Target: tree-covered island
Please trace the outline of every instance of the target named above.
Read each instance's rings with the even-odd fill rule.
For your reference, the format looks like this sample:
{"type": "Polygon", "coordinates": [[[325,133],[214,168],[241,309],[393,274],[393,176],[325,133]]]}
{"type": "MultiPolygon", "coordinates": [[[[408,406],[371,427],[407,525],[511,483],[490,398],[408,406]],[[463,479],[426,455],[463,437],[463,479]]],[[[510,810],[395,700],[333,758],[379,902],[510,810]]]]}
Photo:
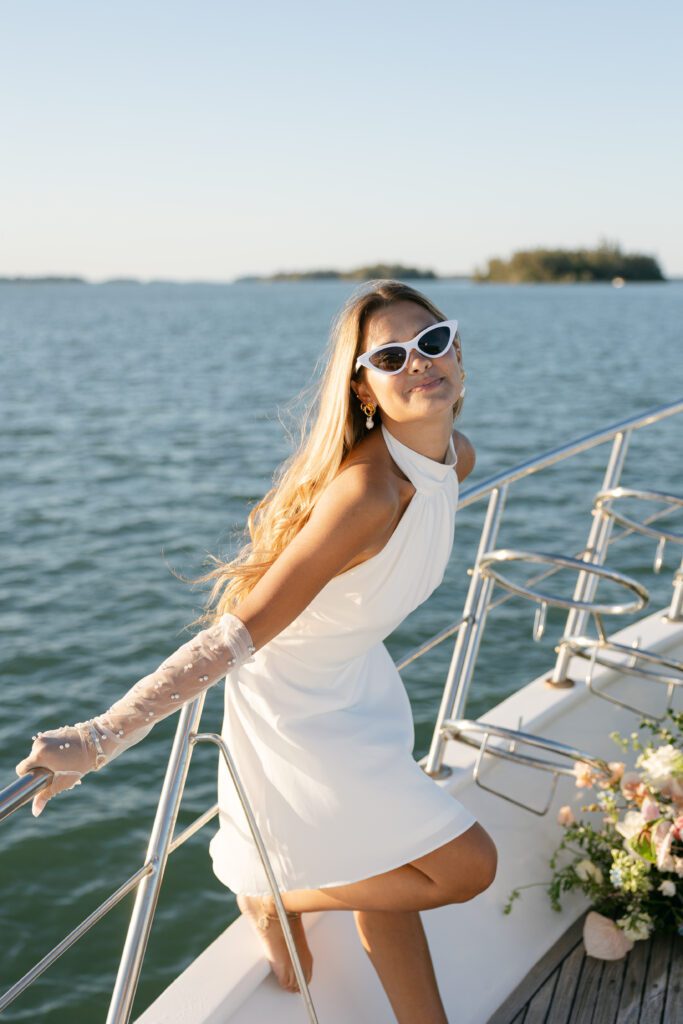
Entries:
{"type": "Polygon", "coordinates": [[[436,279],[438,275],[433,270],[423,270],[398,264],[383,264],[379,263],[360,267],[346,271],[326,269],[296,272],[280,272],[266,276],[254,275],[239,277],[235,282],[256,281],[342,280],[361,281],[383,278],[387,278],[403,280],[420,279],[436,279]]]}
{"type": "Polygon", "coordinates": [[[623,253],[618,245],[603,242],[595,249],[566,250],[562,249],[539,249],[516,251],[508,261],[497,258],[489,259],[487,270],[475,270],[471,279],[480,282],[532,283],[537,282],[549,282],[564,283],[610,281],[621,279],[625,281],[666,281],[655,258],[647,255],[623,253]]]}

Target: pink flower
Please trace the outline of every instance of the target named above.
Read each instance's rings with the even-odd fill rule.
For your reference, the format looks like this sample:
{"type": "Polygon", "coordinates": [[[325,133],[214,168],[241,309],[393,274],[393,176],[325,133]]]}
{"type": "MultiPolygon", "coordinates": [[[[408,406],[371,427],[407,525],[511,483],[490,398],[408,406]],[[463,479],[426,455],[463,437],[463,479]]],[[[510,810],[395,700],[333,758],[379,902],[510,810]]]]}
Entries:
{"type": "Polygon", "coordinates": [[[675,778],[673,781],[670,795],[673,803],[679,810],[683,811],[683,780],[680,778],[675,778]]]}
{"type": "Polygon", "coordinates": [[[680,815],[674,820],[673,825],[673,839],[683,840],[683,815],[680,815]]]}
{"type": "Polygon", "coordinates": [[[619,783],[624,773],[625,767],[624,762],[612,761],[607,763],[611,773],[609,777],[603,776],[600,780],[598,784],[601,788],[606,788],[614,786],[619,783]]]}
{"type": "Polygon", "coordinates": [[[642,781],[640,773],[636,771],[629,771],[623,773],[620,783],[620,789],[625,799],[635,801],[639,806],[649,794],[648,788],[642,781]]]}
{"type": "Polygon", "coordinates": [[[669,821],[661,821],[655,827],[653,835],[657,868],[661,871],[673,871],[675,867],[673,856],[671,854],[671,845],[673,837],[673,827],[669,821]]]}
{"type": "Polygon", "coordinates": [[[564,805],[558,810],[557,820],[558,824],[565,826],[572,825],[575,821],[575,817],[570,805],[564,805]]]}
{"type": "Polygon", "coordinates": [[[661,812],[659,807],[655,801],[648,795],[644,800],[641,807],[641,812],[645,821],[651,821],[661,816],[661,812]]]}
{"type": "Polygon", "coordinates": [[[635,793],[641,783],[641,777],[639,772],[631,770],[623,773],[620,782],[620,788],[623,796],[627,799],[631,800],[635,798],[635,793]]]}
{"type": "Polygon", "coordinates": [[[635,796],[636,801],[641,805],[644,800],[649,796],[649,791],[647,787],[644,783],[640,783],[642,784],[637,788],[635,796]]]}
{"type": "Polygon", "coordinates": [[[591,788],[600,777],[600,774],[596,772],[586,762],[578,761],[574,761],[573,771],[576,777],[576,788],[591,788]]]}

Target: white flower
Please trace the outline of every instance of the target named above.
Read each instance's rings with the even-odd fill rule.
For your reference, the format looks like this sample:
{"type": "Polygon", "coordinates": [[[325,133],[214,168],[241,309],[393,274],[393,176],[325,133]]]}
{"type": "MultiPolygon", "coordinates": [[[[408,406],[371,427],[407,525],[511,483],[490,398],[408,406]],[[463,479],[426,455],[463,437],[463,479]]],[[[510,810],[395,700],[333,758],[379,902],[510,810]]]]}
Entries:
{"type": "Polygon", "coordinates": [[[624,936],[632,941],[648,940],[655,924],[649,914],[643,913],[634,916],[633,918],[626,916],[616,921],[617,925],[623,929],[624,936]]]}
{"type": "Polygon", "coordinates": [[[618,832],[627,840],[639,833],[645,825],[645,819],[640,811],[629,810],[622,821],[616,823],[615,827],[618,832]]]}
{"type": "Polygon", "coordinates": [[[676,892],[676,886],[674,882],[670,880],[663,880],[659,887],[658,887],[664,896],[670,897],[675,896],[676,892]]]}
{"type": "Polygon", "coordinates": [[[683,753],[669,743],[650,752],[639,755],[636,764],[643,769],[646,777],[650,784],[656,787],[672,776],[683,776],[683,753]]]}
{"type": "Polygon", "coordinates": [[[622,821],[615,824],[615,828],[624,838],[624,848],[629,855],[631,859],[650,865],[650,862],[639,853],[632,848],[631,843],[647,824],[641,811],[628,811],[622,821]]]}
{"type": "Polygon", "coordinates": [[[603,881],[603,875],[600,868],[587,859],[585,859],[578,862],[575,866],[576,873],[581,880],[585,881],[591,878],[595,880],[595,882],[600,883],[603,881]]]}

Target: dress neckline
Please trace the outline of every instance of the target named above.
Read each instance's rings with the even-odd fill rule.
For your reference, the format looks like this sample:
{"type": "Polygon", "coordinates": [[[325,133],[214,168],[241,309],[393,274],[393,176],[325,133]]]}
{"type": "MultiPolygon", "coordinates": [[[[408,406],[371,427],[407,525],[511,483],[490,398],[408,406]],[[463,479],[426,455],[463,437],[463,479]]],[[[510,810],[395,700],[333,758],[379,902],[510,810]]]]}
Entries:
{"type": "Polygon", "coordinates": [[[445,462],[439,462],[411,448],[400,441],[380,422],[381,430],[391,456],[418,491],[430,493],[441,489],[453,480],[457,481],[457,476],[454,468],[457,463],[457,457],[452,436],[450,438],[445,462]]]}

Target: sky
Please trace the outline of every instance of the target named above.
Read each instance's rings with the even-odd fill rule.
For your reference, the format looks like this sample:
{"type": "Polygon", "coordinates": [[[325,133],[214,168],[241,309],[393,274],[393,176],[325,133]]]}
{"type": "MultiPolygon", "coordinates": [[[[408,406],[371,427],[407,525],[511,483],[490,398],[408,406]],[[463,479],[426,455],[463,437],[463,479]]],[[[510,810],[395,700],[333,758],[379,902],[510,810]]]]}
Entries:
{"type": "Polygon", "coordinates": [[[683,133],[681,129],[683,4],[573,0],[572,4],[495,0],[302,2],[71,0],[5,0],[0,41],[0,275],[78,274],[96,281],[116,276],[222,281],[241,275],[398,262],[446,274],[466,273],[522,248],[590,248],[605,239],[656,257],[666,275],[683,276],[683,133]]]}

